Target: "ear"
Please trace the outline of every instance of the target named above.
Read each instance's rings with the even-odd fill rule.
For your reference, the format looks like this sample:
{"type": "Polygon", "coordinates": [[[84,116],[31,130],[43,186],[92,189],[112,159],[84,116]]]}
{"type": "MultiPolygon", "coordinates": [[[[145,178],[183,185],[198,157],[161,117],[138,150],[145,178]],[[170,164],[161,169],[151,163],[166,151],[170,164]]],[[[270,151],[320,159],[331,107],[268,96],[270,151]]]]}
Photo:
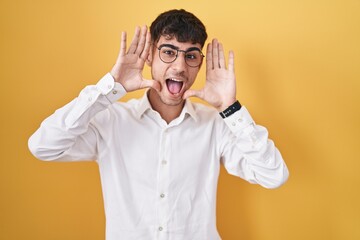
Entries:
{"type": "Polygon", "coordinates": [[[152,65],[153,56],[154,52],[153,54],[154,49],[155,48],[151,47],[148,55],[146,61],[146,63],[150,68],[152,65]]]}

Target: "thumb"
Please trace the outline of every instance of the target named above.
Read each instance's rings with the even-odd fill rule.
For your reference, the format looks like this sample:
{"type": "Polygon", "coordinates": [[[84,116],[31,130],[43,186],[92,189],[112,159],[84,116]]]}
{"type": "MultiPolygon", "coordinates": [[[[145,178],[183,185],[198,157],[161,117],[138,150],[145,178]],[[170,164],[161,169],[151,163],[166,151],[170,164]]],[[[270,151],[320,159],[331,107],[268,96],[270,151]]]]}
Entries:
{"type": "Polygon", "coordinates": [[[203,91],[199,90],[188,89],[187,92],[186,90],[183,96],[183,99],[186,99],[190,97],[199,97],[197,98],[203,99],[203,91]]]}
{"type": "Polygon", "coordinates": [[[161,89],[161,87],[158,81],[146,79],[143,79],[141,83],[140,88],[152,88],[159,92],[161,89]]]}

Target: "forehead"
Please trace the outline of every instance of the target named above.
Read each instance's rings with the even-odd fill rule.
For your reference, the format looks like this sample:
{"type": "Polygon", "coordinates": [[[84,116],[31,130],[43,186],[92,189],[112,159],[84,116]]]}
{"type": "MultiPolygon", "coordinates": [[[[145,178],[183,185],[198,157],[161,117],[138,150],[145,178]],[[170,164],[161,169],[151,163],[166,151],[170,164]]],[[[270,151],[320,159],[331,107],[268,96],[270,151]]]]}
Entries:
{"type": "Polygon", "coordinates": [[[187,42],[179,42],[175,37],[165,36],[161,36],[158,41],[156,45],[159,46],[163,44],[170,44],[177,47],[182,50],[185,50],[193,47],[197,47],[197,48],[201,49],[201,44],[197,43],[187,42]]]}

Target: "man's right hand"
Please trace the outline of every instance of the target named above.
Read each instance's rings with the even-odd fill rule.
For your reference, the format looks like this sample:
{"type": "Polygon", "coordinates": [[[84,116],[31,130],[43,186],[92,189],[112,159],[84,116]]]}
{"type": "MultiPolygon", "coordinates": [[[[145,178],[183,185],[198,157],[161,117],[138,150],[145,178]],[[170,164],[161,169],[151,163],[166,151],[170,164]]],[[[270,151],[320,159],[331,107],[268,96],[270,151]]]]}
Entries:
{"type": "Polygon", "coordinates": [[[142,28],[136,27],[134,36],[130,46],[126,53],[126,32],[122,32],[120,50],[117,60],[114,66],[110,72],[110,74],[114,77],[115,81],[120,83],[125,89],[128,92],[134,91],[139,89],[151,87],[160,92],[160,84],[156,81],[152,80],[144,79],[142,75],[142,71],[150,50],[151,42],[151,36],[149,31],[148,33],[147,27],[143,26],[142,28]]]}

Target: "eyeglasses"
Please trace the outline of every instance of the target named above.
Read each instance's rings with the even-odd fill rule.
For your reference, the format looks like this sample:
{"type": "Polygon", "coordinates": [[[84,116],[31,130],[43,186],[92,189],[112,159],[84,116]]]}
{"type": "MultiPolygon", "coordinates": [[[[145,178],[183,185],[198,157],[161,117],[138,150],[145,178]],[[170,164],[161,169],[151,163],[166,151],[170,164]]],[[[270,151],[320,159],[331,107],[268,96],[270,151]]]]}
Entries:
{"type": "Polygon", "coordinates": [[[174,62],[177,58],[179,54],[179,52],[184,52],[185,61],[188,66],[192,67],[196,67],[200,66],[203,60],[204,56],[200,49],[196,47],[192,47],[186,50],[181,50],[177,47],[170,44],[162,44],[157,48],[159,51],[159,56],[161,60],[165,63],[170,63],[174,62]]]}

